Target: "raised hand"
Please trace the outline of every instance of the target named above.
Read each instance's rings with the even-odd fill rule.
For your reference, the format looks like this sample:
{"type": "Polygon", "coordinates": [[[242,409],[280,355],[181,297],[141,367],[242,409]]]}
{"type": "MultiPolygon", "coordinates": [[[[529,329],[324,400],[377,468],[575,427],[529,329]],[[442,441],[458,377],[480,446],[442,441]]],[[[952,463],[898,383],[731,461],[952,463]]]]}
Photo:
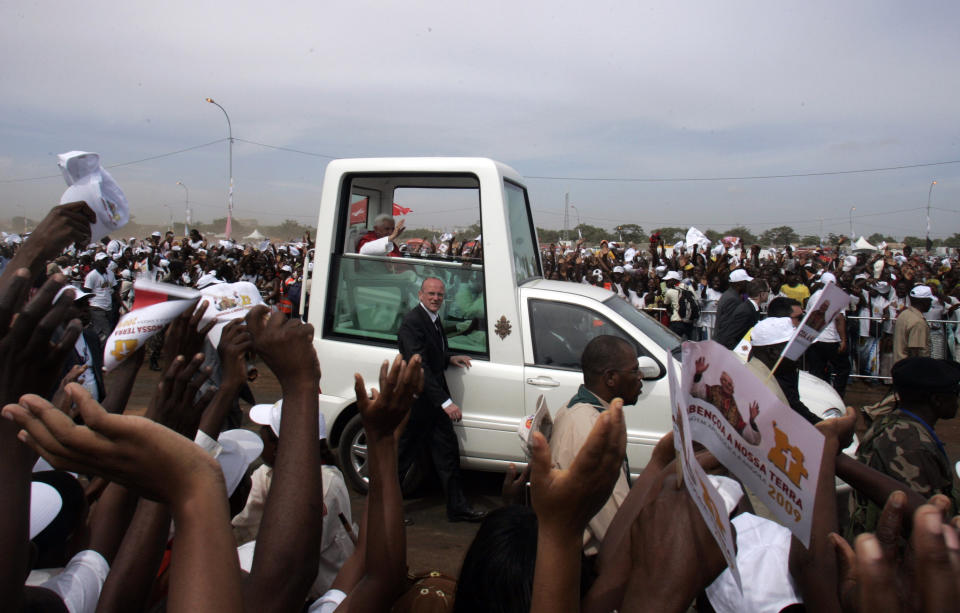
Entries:
{"type": "Polygon", "coordinates": [[[2,277],[5,280],[21,267],[29,268],[31,278],[41,274],[44,265],[58,256],[63,249],[74,243],[89,244],[91,226],[96,220],[95,214],[86,203],[81,201],[55,206],[37,226],[6,268],[2,277]]]}
{"type": "Polygon", "coordinates": [[[13,275],[0,279],[0,360],[0,403],[14,402],[24,393],[50,394],[54,389],[68,351],[71,351],[82,329],[79,319],[69,322],[57,345],[51,342],[54,331],[65,322],[73,299],[73,291],[64,291],[54,305],[53,300],[66,281],[65,276],[58,274],[50,278],[30,301],[23,307],[31,283],[28,272],[22,268],[13,275]]]}
{"type": "Polygon", "coordinates": [[[146,418],[108,414],[81,385],[70,383],[65,392],[77,406],[85,426],[76,425],[68,416],[41,397],[29,394],[22,397],[19,404],[9,404],[2,409],[3,416],[14,421],[22,430],[18,437],[59,469],[98,475],[131,488],[154,500],[168,502],[184,497],[192,483],[188,475],[197,471],[211,471],[220,475],[218,464],[190,440],[146,418]]]}
{"type": "Polygon", "coordinates": [[[756,401],[752,401],[749,406],[749,419],[751,422],[755,421],[759,414],[759,405],[756,401]]]}
{"type": "Polygon", "coordinates": [[[706,361],[705,357],[701,357],[696,359],[695,364],[695,375],[700,375],[706,371],[709,366],[706,361]]]}
{"type": "Polygon", "coordinates": [[[409,362],[404,362],[398,353],[388,371],[388,362],[384,361],[381,366],[379,378],[380,391],[374,388],[367,394],[364,379],[359,373],[355,373],[355,389],[358,407],[367,437],[393,437],[395,432],[409,411],[416,395],[422,392],[424,378],[420,355],[415,353],[409,362]]]}
{"type": "Polygon", "coordinates": [[[853,407],[847,406],[843,416],[829,419],[822,420],[814,426],[829,440],[836,441],[838,448],[838,453],[844,449],[852,443],[857,419],[856,411],[853,407]]]}
{"type": "Polygon", "coordinates": [[[579,611],[579,584],[582,535],[587,523],[609,498],[620,472],[625,451],[626,435],[621,398],[616,398],[598,418],[589,436],[568,469],[553,469],[549,446],[544,436],[538,432],[533,434],[531,466],[531,500],[538,519],[537,557],[530,613],[544,613],[562,610],[579,611]]]}
{"type": "Polygon", "coordinates": [[[670,611],[684,611],[697,594],[713,581],[727,565],[722,554],[686,488],[677,488],[675,470],[665,470],[661,474],[662,479],[651,488],[649,499],[632,526],[631,533],[632,571],[622,610],[626,611],[637,610],[638,605],[646,601],[647,610],[670,611]]]}
{"type": "Polygon", "coordinates": [[[203,351],[204,338],[216,322],[212,320],[201,329],[197,328],[209,303],[205,299],[193,309],[187,309],[170,323],[166,331],[162,352],[164,359],[164,370],[170,366],[175,358],[180,355],[190,356],[203,351]]]}
{"type": "Polygon", "coordinates": [[[589,436],[568,469],[553,469],[549,445],[540,432],[533,433],[533,455],[531,459],[531,492],[532,504],[540,522],[563,526],[579,535],[590,518],[597,513],[609,497],[622,468],[626,442],[626,432],[621,399],[617,398],[612,401],[608,410],[603,412],[597,420],[589,436]]]}
{"type": "Polygon", "coordinates": [[[198,390],[211,374],[210,367],[201,369],[204,354],[198,353],[188,362],[184,356],[177,356],[166,370],[162,379],[158,384],[154,395],[148,408],[146,416],[152,420],[164,425],[192,440],[195,435],[203,410],[212,397],[215,390],[209,390],[200,399],[196,398],[198,390]]]}
{"type": "Polygon", "coordinates": [[[276,375],[282,386],[296,383],[312,384],[315,389],[319,386],[320,368],[316,353],[312,343],[314,330],[312,325],[303,323],[297,318],[288,319],[280,315],[272,316],[268,308],[261,305],[250,310],[245,319],[249,332],[252,336],[253,348],[276,375]]]}
{"type": "Polygon", "coordinates": [[[126,486],[148,498],[169,504],[177,529],[177,544],[173,550],[167,611],[175,612],[199,610],[232,611],[242,610],[240,573],[231,532],[223,476],[218,463],[193,442],[150,420],[140,417],[109,414],[78,384],[69,384],[65,391],[77,405],[86,425],[80,426],[44,399],[33,395],[24,396],[18,405],[6,405],[1,413],[22,428],[20,438],[57,468],[98,475],[126,486]]]}
{"type": "Polygon", "coordinates": [[[227,324],[223,329],[217,350],[219,354],[222,367],[222,384],[239,386],[243,384],[247,377],[245,353],[253,347],[253,339],[243,320],[237,319],[227,324]]]}
{"type": "Polygon", "coordinates": [[[501,492],[501,497],[504,505],[524,504],[526,496],[526,485],[529,478],[530,470],[530,465],[528,464],[520,471],[514,463],[510,463],[505,474],[501,492]]]}
{"type": "Polygon", "coordinates": [[[69,397],[66,393],[65,388],[70,383],[82,383],[84,374],[89,367],[85,364],[81,365],[73,365],[61,381],[56,391],[51,399],[52,404],[71,417],[75,417],[76,412],[73,407],[69,397]]]}

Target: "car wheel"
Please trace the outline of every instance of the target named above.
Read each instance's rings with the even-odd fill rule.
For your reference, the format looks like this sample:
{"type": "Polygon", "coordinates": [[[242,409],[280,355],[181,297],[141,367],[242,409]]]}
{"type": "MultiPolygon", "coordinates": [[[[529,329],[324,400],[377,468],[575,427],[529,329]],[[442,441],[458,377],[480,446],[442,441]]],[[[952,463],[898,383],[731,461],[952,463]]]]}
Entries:
{"type": "MultiPolygon", "coordinates": [[[[366,437],[360,415],[356,414],[350,419],[342,432],[337,452],[343,474],[348,484],[358,493],[364,494],[368,491],[369,481],[368,462],[366,437]]],[[[424,478],[424,471],[422,459],[417,459],[404,476],[401,488],[404,495],[408,495],[417,490],[422,485],[424,478]]]]}

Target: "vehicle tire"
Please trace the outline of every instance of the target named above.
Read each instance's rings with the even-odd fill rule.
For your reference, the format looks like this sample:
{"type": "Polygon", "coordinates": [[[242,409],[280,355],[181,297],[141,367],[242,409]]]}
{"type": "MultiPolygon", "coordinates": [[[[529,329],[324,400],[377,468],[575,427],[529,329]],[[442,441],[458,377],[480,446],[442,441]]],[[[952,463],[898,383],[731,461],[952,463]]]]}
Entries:
{"type": "MultiPolygon", "coordinates": [[[[366,438],[360,415],[356,414],[348,422],[341,434],[337,453],[343,475],[347,483],[358,493],[365,494],[368,489],[367,456],[366,438]]],[[[402,493],[406,496],[418,490],[423,483],[425,471],[422,458],[414,462],[404,477],[401,486],[402,493]]]]}

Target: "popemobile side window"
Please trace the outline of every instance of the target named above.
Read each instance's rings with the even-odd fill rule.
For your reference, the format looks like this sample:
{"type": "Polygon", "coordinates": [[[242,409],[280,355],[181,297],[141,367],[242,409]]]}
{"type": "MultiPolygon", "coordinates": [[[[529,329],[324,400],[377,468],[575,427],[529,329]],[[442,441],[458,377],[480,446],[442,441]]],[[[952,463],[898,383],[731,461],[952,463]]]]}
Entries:
{"type": "Polygon", "coordinates": [[[451,351],[483,358],[489,354],[485,303],[483,262],[479,219],[479,183],[473,175],[425,176],[358,175],[350,178],[349,197],[342,204],[339,249],[333,256],[324,329],[324,335],[362,343],[396,346],[399,327],[406,313],[419,304],[418,294],[422,281],[431,276],[444,281],[446,294],[440,313],[451,351]]]}
{"type": "Polygon", "coordinates": [[[647,355],[633,338],[601,314],[582,306],[566,303],[532,299],[529,304],[535,365],[549,368],[580,369],[580,358],[585,347],[593,339],[601,335],[612,335],[622,338],[637,348],[638,355],[647,355]]]}

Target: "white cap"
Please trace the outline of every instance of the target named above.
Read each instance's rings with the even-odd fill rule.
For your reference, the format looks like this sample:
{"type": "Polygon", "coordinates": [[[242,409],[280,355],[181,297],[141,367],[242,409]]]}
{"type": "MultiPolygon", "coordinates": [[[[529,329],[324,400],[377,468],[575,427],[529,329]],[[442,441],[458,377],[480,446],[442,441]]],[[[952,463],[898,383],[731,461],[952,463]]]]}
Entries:
{"type": "MultiPolygon", "coordinates": [[[[249,416],[250,420],[258,424],[271,426],[270,427],[276,436],[280,436],[280,430],[283,400],[282,399],[272,404],[261,404],[255,405],[250,409],[249,416]]],[[[319,439],[325,439],[327,435],[325,420],[324,415],[318,412],[319,439]]]]}
{"type": "Polygon", "coordinates": [[[246,429],[234,429],[222,432],[218,438],[218,442],[221,446],[222,450],[217,457],[224,475],[228,496],[232,495],[242,479],[250,465],[262,452],[264,444],[260,436],[246,429]]]}
{"type": "Polygon", "coordinates": [[[910,292],[910,298],[930,299],[934,297],[931,290],[928,286],[924,285],[918,285],[913,288],[910,292]]]}
{"type": "Polygon", "coordinates": [[[791,541],[791,531],[777,523],[749,513],[743,513],[730,520],[736,530],[737,564],[742,577],[750,579],[743,581],[743,591],[737,586],[729,569],[724,570],[714,582],[705,589],[711,605],[719,613],[747,611],[778,611],[802,601],[793,584],[788,570],[791,541]]]}
{"type": "Polygon", "coordinates": [[[837,280],[834,274],[830,272],[824,272],[820,277],[820,281],[825,285],[829,283],[833,283],[836,284],[837,280]]]}
{"type": "Polygon", "coordinates": [[[159,266],[164,267],[169,266],[170,263],[169,260],[165,259],[161,259],[159,262],[159,266]]]}
{"type": "Polygon", "coordinates": [[[160,237],[161,235],[162,234],[158,231],[154,231],[153,233],[152,231],[152,236],[155,237],[160,237]]]}
{"type": "Polygon", "coordinates": [[[676,270],[672,270],[667,272],[663,279],[666,281],[673,280],[677,281],[681,281],[681,275],[676,270]]]}
{"type": "Polygon", "coordinates": [[[94,257],[94,261],[98,261],[103,260],[108,258],[108,257],[107,253],[103,252],[98,252],[94,257]]]}
{"type": "Polygon", "coordinates": [[[613,268],[613,272],[616,273],[622,273],[625,271],[623,266],[616,266],[613,268]]]}
{"type": "Polygon", "coordinates": [[[889,293],[890,287],[889,282],[881,281],[875,284],[874,288],[879,294],[884,295],[889,293]]]}
{"type": "Polygon", "coordinates": [[[44,482],[33,481],[31,485],[29,538],[32,539],[45,529],[58,515],[62,506],[62,497],[56,488],[44,482]]]}
{"type": "Polygon", "coordinates": [[[53,300],[53,304],[60,298],[65,291],[69,290],[73,290],[74,294],[73,300],[76,301],[93,294],[89,292],[85,292],[78,288],[72,285],[65,285],[58,291],[53,300]]]}
{"type": "Polygon", "coordinates": [[[198,289],[203,289],[211,285],[224,283],[224,281],[218,278],[215,271],[210,271],[199,278],[196,285],[198,289]]]}
{"type": "Polygon", "coordinates": [[[853,255],[849,255],[844,258],[842,268],[844,272],[851,270],[857,263],[857,257],[853,255]]]}
{"type": "Polygon", "coordinates": [[[746,270],[739,268],[731,272],[729,279],[730,282],[746,282],[754,280],[747,272],[746,270]]]}
{"type": "Polygon", "coordinates": [[[789,341],[796,329],[790,317],[769,317],[756,324],[751,333],[751,341],[754,347],[775,345],[789,341]]]}
{"type": "Polygon", "coordinates": [[[280,270],[283,271],[288,272],[292,272],[292,268],[288,265],[283,265],[280,270]]]}

